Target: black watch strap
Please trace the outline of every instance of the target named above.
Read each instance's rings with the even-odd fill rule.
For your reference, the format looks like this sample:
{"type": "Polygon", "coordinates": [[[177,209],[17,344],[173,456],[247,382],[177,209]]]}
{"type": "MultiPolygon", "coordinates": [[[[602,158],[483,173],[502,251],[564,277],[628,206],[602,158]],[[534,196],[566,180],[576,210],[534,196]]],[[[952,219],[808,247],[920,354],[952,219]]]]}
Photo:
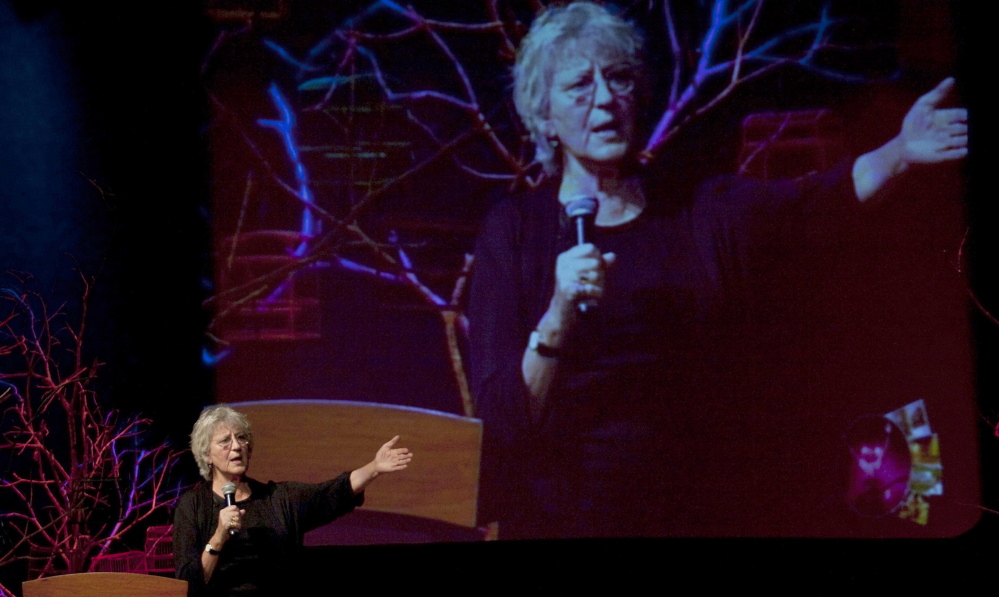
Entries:
{"type": "Polygon", "coordinates": [[[541,357],[554,359],[560,355],[560,351],[558,348],[552,347],[541,342],[541,334],[536,330],[531,333],[529,338],[528,349],[534,351],[541,357]]]}

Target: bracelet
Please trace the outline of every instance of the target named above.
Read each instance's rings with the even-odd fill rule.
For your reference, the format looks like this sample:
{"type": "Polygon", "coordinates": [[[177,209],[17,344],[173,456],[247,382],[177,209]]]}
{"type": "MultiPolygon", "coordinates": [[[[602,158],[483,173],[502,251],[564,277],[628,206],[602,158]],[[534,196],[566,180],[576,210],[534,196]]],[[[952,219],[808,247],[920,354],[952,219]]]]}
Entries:
{"type": "Polygon", "coordinates": [[[560,349],[545,344],[541,342],[541,335],[538,330],[534,330],[529,336],[528,349],[534,351],[541,357],[554,359],[558,357],[560,353],[560,349]]]}

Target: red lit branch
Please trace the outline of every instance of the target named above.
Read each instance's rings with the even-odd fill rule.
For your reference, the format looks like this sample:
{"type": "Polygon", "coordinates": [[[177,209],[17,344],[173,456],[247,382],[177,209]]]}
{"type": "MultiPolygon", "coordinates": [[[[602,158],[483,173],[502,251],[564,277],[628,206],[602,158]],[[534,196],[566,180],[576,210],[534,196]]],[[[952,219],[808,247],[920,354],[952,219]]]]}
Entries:
{"type": "Polygon", "coordinates": [[[0,438],[0,450],[9,461],[11,474],[0,480],[0,492],[11,509],[0,514],[0,519],[13,534],[13,546],[0,556],[0,567],[16,560],[28,560],[31,577],[86,571],[91,558],[119,547],[125,535],[174,502],[181,488],[169,485],[171,468],[180,454],[166,445],[146,449],[141,441],[150,421],[105,410],[92,388],[100,363],[84,361],[83,352],[87,302],[91,283],[83,277],[83,306],[79,322],[73,325],[61,311],[50,312],[40,293],[26,289],[31,283],[18,279],[13,287],[0,288],[0,405],[3,409],[4,430],[0,438]]]}

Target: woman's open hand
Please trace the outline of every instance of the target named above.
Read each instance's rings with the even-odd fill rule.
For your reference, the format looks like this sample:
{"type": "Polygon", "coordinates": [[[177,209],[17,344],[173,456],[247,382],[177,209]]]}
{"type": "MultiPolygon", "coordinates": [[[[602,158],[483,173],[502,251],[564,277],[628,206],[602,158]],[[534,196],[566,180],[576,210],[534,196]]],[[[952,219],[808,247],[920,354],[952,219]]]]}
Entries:
{"type": "Polygon", "coordinates": [[[373,460],[364,466],[351,472],[350,479],[352,489],[356,495],[364,490],[369,483],[380,474],[398,471],[406,468],[413,457],[412,453],[406,448],[393,448],[401,436],[397,435],[380,447],[373,460]]]}
{"type": "Polygon", "coordinates": [[[406,448],[394,448],[394,446],[401,437],[397,435],[386,443],[378,450],[374,459],[375,469],[378,473],[386,473],[401,470],[406,468],[412,459],[412,453],[406,448]]]}
{"type": "Polygon", "coordinates": [[[968,140],[967,110],[963,108],[939,108],[941,104],[953,90],[955,83],[954,78],[947,78],[932,90],[920,97],[914,104],[904,118],[900,134],[902,149],[902,160],[907,164],[921,164],[935,163],[959,159],[966,156],[968,140]]]}
{"type": "Polygon", "coordinates": [[[899,134],[881,147],[862,155],[855,161],[852,174],[857,197],[862,203],[873,197],[893,178],[906,171],[912,164],[932,164],[955,160],[965,157],[968,152],[968,139],[967,110],[962,108],[944,108],[940,107],[955,86],[954,78],[947,78],[915,102],[905,117],[899,134]]]}

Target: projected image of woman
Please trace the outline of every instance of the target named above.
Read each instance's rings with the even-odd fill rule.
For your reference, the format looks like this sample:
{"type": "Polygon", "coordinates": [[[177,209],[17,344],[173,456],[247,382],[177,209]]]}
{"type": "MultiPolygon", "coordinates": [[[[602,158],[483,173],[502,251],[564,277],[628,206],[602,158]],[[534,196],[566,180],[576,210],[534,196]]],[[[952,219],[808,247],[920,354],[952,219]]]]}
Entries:
{"type": "Polygon", "coordinates": [[[487,218],[478,243],[470,297],[473,385],[477,408],[486,425],[485,500],[496,500],[494,515],[511,521],[505,530],[527,536],[574,536],[683,534],[700,515],[700,503],[717,499],[726,475],[738,475],[742,455],[699,449],[722,439],[701,433],[739,408],[735,403],[728,413],[702,412],[725,387],[717,378],[730,356],[720,346],[721,330],[736,314],[747,276],[780,228],[839,210],[856,209],[914,164],[956,160],[967,154],[966,111],[937,108],[955,84],[949,78],[917,101],[892,141],[830,172],[772,184],[742,179],[702,187],[692,200],[676,196],[636,164],[649,85],[641,57],[642,40],[630,25],[594,3],[578,2],[542,13],[520,45],[514,70],[514,98],[517,110],[537,147],[537,159],[548,173],[547,182],[498,203],[487,218]],[[585,196],[596,200],[594,221],[581,245],[565,208],[585,196]]]}

